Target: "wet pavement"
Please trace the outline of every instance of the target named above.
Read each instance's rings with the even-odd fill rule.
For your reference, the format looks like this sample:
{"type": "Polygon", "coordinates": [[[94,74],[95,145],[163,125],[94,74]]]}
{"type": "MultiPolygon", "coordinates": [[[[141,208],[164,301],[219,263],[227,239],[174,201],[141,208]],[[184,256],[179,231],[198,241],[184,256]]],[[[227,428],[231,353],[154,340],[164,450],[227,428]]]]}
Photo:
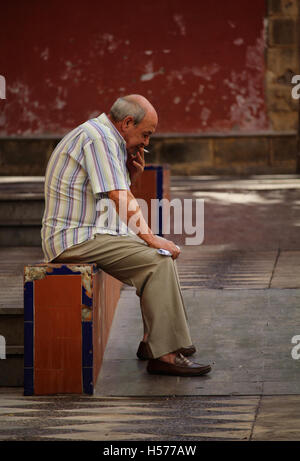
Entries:
{"type": "Polygon", "coordinates": [[[0,389],[0,436],[2,440],[300,440],[300,360],[296,354],[294,336],[300,335],[300,176],[277,176],[242,179],[220,178],[172,178],[172,198],[203,198],[205,214],[205,239],[201,246],[184,246],[186,235],[171,235],[172,239],[183,248],[177,263],[193,337],[197,350],[195,361],[212,363],[212,371],[209,375],[193,378],[147,375],[146,363],[138,360],[135,354],[142,335],[142,325],[138,299],[132,288],[125,288],[122,292],[94,396],[71,396],[23,397],[21,389],[0,389]]]}
{"type": "Polygon", "coordinates": [[[278,290],[274,289],[250,290],[224,290],[204,289],[202,290],[185,290],[183,294],[187,308],[192,337],[198,351],[192,358],[198,363],[212,363],[212,371],[207,375],[197,378],[148,375],[146,368],[147,362],[140,362],[135,355],[142,332],[139,305],[135,300],[135,294],[122,296],[114,322],[109,342],[105,354],[101,373],[96,386],[96,395],[109,396],[158,396],[179,395],[183,396],[210,395],[255,395],[300,394],[300,362],[292,358],[291,352],[293,347],[292,338],[300,332],[300,290],[278,290]]]}
{"type": "Polygon", "coordinates": [[[21,441],[188,441],[225,441],[274,440],[298,440],[300,436],[298,421],[300,400],[299,396],[225,396],[215,397],[211,396],[143,397],[117,397],[107,398],[103,397],[65,396],[23,397],[20,391],[4,390],[0,395],[0,440],[21,441]]]}

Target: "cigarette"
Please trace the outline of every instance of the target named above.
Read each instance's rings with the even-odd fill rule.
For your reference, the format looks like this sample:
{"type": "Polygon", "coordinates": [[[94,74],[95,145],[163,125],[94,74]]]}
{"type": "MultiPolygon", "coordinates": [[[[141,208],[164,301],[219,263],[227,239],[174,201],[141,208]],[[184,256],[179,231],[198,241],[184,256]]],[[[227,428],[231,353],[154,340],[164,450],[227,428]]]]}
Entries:
{"type": "Polygon", "coordinates": [[[145,154],[146,153],[151,153],[146,149],[144,149],[145,154]]]}

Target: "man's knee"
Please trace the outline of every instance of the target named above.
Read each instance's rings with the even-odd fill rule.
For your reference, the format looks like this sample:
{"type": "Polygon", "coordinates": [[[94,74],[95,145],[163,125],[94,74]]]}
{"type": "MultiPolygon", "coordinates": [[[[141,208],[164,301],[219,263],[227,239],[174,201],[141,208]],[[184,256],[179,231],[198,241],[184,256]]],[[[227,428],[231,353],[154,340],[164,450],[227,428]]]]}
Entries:
{"type": "Polygon", "coordinates": [[[157,265],[167,272],[168,272],[171,270],[173,270],[174,265],[174,261],[172,257],[158,254],[157,263],[157,265]]]}

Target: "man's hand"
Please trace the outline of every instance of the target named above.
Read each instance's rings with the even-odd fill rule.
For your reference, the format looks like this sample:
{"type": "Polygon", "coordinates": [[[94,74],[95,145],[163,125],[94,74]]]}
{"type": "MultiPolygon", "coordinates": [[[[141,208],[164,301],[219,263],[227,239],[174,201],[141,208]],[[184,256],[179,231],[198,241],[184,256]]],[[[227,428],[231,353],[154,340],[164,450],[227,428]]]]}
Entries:
{"type": "Polygon", "coordinates": [[[178,257],[181,251],[180,250],[173,242],[162,237],[157,236],[157,235],[150,234],[148,235],[138,235],[145,240],[148,245],[149,246],[153,248],[169,250],[172,255],[172,258],[175,259],[178,257]]]}
{"type": "Polygon", "coordinates": [[[130,179],[132,184],[134,184],[140,175],[143,173],[145,165],[144,152],[144,148],[140,147],[136,154],[136,155],[129,153],[128,154],[126,165],[130,175],[130,179]]]}
{"type": "Polygon", "coordinates": [[[180,250],[173,242],[162,237],[155,235],[149,227],[143,216],[138,203],[130,190],[114,190],[108,192],[108,196],[115,204],[117,213],[119,214],[121,220],[131,227],[134,232],[152,248],[169,250],[172,255],[172,258],[175,259],[179,256],[180,250]],[[133,216],[137,217],[134,221],[138,228],[132,227],[130,225],[130,221],[133,216]],[[133,203],[134,206],[129,208],[129,203],[133,203]]]}

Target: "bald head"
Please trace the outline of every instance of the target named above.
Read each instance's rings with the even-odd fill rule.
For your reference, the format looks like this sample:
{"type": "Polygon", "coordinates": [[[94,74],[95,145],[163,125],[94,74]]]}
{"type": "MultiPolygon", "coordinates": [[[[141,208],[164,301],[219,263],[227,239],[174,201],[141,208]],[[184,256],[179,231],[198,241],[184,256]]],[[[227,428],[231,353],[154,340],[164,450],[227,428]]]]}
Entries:
{"type": "Polygon", "coordinates": [[[146,115],[152,119],[158,121],[157,113],[153,106],[144,96],[136,94],[133,94],[118,98],[113,105],[110,110],[110,117],[113,122],[119,122],[123,120],[129,116],[133,117],[135,125],[137,125],[143,120],[146,115]]]}
{"type": "Polygon", "coordinates": [[[156,111],[153,106],[144,96],[136,94],[132,94],[124,97],[125,100],[134,104],[136,104],[143,108],[146,113],[149,112],[150,112],[153,114],[157,115],[156,111]]]}

